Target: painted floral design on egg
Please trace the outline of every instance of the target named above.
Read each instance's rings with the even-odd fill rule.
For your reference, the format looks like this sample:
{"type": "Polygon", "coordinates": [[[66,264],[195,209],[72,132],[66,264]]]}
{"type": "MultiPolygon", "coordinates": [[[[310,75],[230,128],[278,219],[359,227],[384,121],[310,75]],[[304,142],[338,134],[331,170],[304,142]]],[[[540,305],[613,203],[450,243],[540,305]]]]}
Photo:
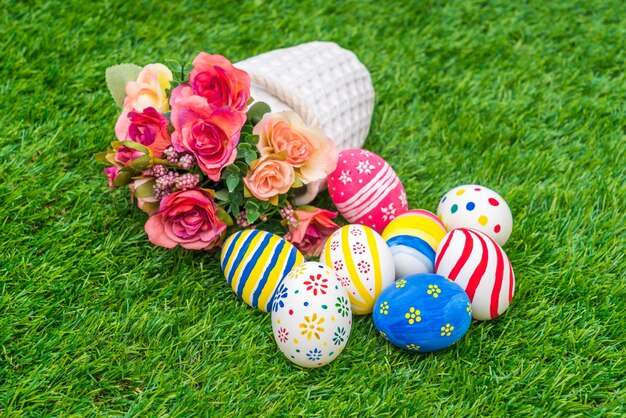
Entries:
{"type": "Polygon", "coordinates": [[[331,362],[338,356],[347,344],[352,324],[352,313],[346,291],[331,268],[316,262],[307,262],[292,271],[284,279],[276,295],[283,295],[282,288],[288,289],[286,296],[280,298],[281,303],[273,305],[277,308],[272,311],[272,323],[274,338],[281,352],[291,361],[300,366],[310,368],[322,366],[331,362]]]}
{"type": "Polygon", "coordinates": [[[346,288],[352,307],[352,311],[356,314],[366,314],[372,311],[376,297],[387,287],[393,284],[395,276],[395,269],[391,252],[381,236],[370,228],[363,225],[347,225],[334,232],[328,239],[320,256],[320,261],[334,269],[342,286],[346,288]]]}
{"type": "Polygon", "coordinates": [[[338,210],[349,222],[366,225],[380,233],[390,221],[408,210],[408,204],[405,191],[396,173],[384,159],[372,152],[358,149],[350,149],[340,152],[337,169],[327,177],[329,193],[338,210]]]}
{"type": "Polygon", "coordinates": [[[384,338],[400,348],[415,352],[429,352],[441,350],[450,346],[462,337],[467,331],[471,322],[471,317],[467,313],[469,299],[461,287],[442,276],[434,274],[419,274],[406,277],[402,286],[391,286],[381,293],[377,301],[378,309],[374,310],[373,315],[374,324],[384,338]]]}

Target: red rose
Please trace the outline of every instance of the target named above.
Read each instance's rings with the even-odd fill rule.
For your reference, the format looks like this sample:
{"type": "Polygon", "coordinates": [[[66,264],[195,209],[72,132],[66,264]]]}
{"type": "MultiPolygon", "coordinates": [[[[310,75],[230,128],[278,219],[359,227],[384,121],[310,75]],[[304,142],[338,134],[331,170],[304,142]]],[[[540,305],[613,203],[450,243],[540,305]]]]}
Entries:
{"type": "Polygon", "coordinates": [[[241,111],[245,111],[247,107],[247,103],[250,97],[250,79],[248,75],[245,71],[235,68],[226,58],[220,55],[212,55],[202,52],[193,61],[194,68],[190,73],[189,77],[190,85],[196,95],[206,98],[209,103],[217,107],[227,106],[241,111]]]}
{"type": "Polygon", "coordinates": [[[307,257],[314,256],[319,256],[327,238],[340,227],[332,221],[337,215],[337,212],[333,212],[313,207],[307,207],[307,210],[295,210],[295,215],[299,222],[297,228],[293,228],[290,232],[292,237],[290,241],[307,257]]]}

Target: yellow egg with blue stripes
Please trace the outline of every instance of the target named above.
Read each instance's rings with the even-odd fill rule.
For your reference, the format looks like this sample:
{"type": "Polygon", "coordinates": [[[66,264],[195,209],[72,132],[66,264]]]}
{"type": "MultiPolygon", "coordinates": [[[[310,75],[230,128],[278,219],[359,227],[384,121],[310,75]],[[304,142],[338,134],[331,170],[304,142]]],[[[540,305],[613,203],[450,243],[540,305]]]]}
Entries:
{"type": "Polygon", "coordinates": [[[275,292],[281,281],[293,268],[305,262],[303,255],[290,243],[277,235],[265,231],[248,229],[236,232],[226,239],[223,246],[220,259],[221,267],[227,281],[238,296],[251,306],[266,312],[270,311],[275,292]]]}
{"type": "Polygon", "coordinates": [[[396,274],[396,280],[410,275],[424,273],[434,273],[436,250],[447,232],[444,225],[438,217],[429,211],[419,209],[409,211],[399,216],[390,222],[383,231],[382,236],[389,247],[393,256],[396,274]]]}
{"type": "Polygon", "coordinates": [[[376,232],[367,226],[354,224],[345,226],[334,232],[327,240],[320,256],[320,262],[332,268],[336,273],[340,282],[347,290],[353,313],[361,315],[372,312],[375,300],[380,293],[394,282],[395,270],[392,254],[384,239],[376,232]]]}

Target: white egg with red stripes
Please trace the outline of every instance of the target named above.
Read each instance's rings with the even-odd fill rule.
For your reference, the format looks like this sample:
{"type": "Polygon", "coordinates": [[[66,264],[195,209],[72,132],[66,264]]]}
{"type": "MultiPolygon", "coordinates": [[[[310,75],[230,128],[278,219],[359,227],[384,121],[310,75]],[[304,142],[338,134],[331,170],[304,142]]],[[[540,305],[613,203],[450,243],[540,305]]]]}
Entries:
{"type": "Polygon", "coordinates": [[[392,253],[382,237],[375,231],[365,225],[347,225],[334,232],[327,240],[320,257],[320,262],[334,269],[341,283],[346,289],[351,302],[353,312],[360,315],[370,313],[379,294],[394,282],[395,274],[395,267],[392,253]]]}
{"type": "Polygon", "coordinates": [[[327,178],[328,190],[331,198],[340,213],[348,222],[362,224],[370,227],[380,234],[386,225],[396,217],[406,212],[408,208],[406,193],[399,178],[391,166],[381,157],[373,152],[361,149],[348,149],[340,153],[336,168],[327,178]]]}
{"type": "Polygon", "coordinates": [[[515,293],[515,278],[512,266],[506,254],[499,244],[482,232],[466,228],[459,228],[451,231],[444,237],[438,247],[435,264],[435,272],[454,281],[464,289],[472,303],[472,314],[474,319],[487,320],[496,318],[504,313],[508,308],[515,293]]]}
{"type": "Polygon", "coordinates": [[[220,261],[225,278],[237,295],[249,305],[265,312],[270,312],[275,292],[282,279],[295,267],[305,262],[304,257],[291,243],[276,235],[265,231],[248,229],[236,232],[226,239],[222,249],[220,261]]]}

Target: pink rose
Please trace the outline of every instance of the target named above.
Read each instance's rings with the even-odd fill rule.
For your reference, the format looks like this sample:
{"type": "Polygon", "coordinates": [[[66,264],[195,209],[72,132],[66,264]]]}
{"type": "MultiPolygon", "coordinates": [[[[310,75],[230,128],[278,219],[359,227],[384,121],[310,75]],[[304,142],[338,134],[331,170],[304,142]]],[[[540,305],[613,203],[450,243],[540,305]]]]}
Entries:
{"type": "Polygon", "coordinates": [[[147,107],[142,112],[132,111],[126,112],[126,119],[117,123],[115,129],[117,138],[121,141],[130,140],[140,143],[151,149],[156,158],[161,158],[164,150],[171,145],[170,135],[168,130],[169,124],[166,118],[152,107],[147,107]]]}
{"type": "Polygon", "coordinates": [[[185,98],[190,97],[195,94],[187,82],[180,84],[172,90],[170,100],[170,105],[173,107],[175,103],[185,98]]]}
{"type": "Polygon", "coordinates": [[[244,71],[236,68],[224,57],[220,55],[212,55],[202,52],[193,61],[194,68],[190,73],[189,77],[190,85],[194,93],[207,99],[209,103],[217,107],[227,106],[241,111],[245,111],[247,107],[247,103],[250,97],[250,80],[248,74],[244,71]]]}
{"type": "Polygon", "coordinates": [[[198,250],[214,248],[221,245],[222,235],[227,226],[217,218],[217,208],[210,194],[200,189],[190,189],[173,193],[163,198],[160,203],[159,211],[148,219],[145,225],[145,230],[151,242],[162,247],[172,248],[178,245],[184,248],[198,250]]]}
{"type": "Polygon", "coordinates": [[[137,158],[141,157],[145,155],[145,153],[130,148],[125,146],[119,146],[115,151],[114,161],[119,163],[125,166],[130,166],[131,162],[137,158]]]}
{"type": "Polygon", "coordinates": [[[319,256],[327,238],[340,227],[332,221],[337,215],[337,212],[333,212],[313,207],[306,207],[306,210],[295,210],[295,214],[299,222],[297,228],[289,230],[292,236],[290,241],[306,256],[319,256]]]}
{"type": "Polygon", "coordinates": [[[265,114],[261,121],[254,127],[253,133],[260,136],[257,146],[262,155],[284,152],[287,156],[286,161],[296,168],[296,175],[306,184],[318,180],[322,180],[336,168],[338,157],[338,151],[333,141],[327,138],[320,129],[307,126],[295,112],[287,111],[271,114],[265,114]]]}
{"type": "Polygon", "coordinates": [[[147,64],[139,74],[136,81],[131,81],[126,84],[126,96],[124,100],[122,112],[118,118],[115,128],[116,135],[121,139],[127,136],[130,123],[128,116],[131,111],[141,112],[150,107],[161,113],[169,112],[168,91],[171,87],[171,82],[173,76],[170,70],[162,64],[147,64]]]}
{"type": "Polygon", "coordinates": [[[278,195],[286,193],[289,191],[295,180],[295,173],[293,167],[287,162],[277,159],[273,156],[267,156],[256,161],[251,164],[250,169],[251,169],[243,179],[244,183],[254,197],[260,200],[269,201],[275,205],[278,203],[278,195]]]}
{"type": "Polygon", "coordinates": [[[104,168],[104,171],[109,180],[109,186],[112,190],[115,187],[113,183],[115,180],[121,169],[120,167],[116,166],[111,166],[113,167],[108,167],[104,168]]]}
{"type": "Polygon", "coordinates": [[[177,152],[188,152],[194,155],[201,170],[213,181],[219,181],[221,172],[224,167],[234,162],[237,155],[236,147],[239,141],[240,132],[246,118],[244,113],[230,108],[217,108],[210,106],[204,98],[195,95],[179,99],[172,107],[171,120],[175,130],[172,134],[172,143],[177,152]]]}

